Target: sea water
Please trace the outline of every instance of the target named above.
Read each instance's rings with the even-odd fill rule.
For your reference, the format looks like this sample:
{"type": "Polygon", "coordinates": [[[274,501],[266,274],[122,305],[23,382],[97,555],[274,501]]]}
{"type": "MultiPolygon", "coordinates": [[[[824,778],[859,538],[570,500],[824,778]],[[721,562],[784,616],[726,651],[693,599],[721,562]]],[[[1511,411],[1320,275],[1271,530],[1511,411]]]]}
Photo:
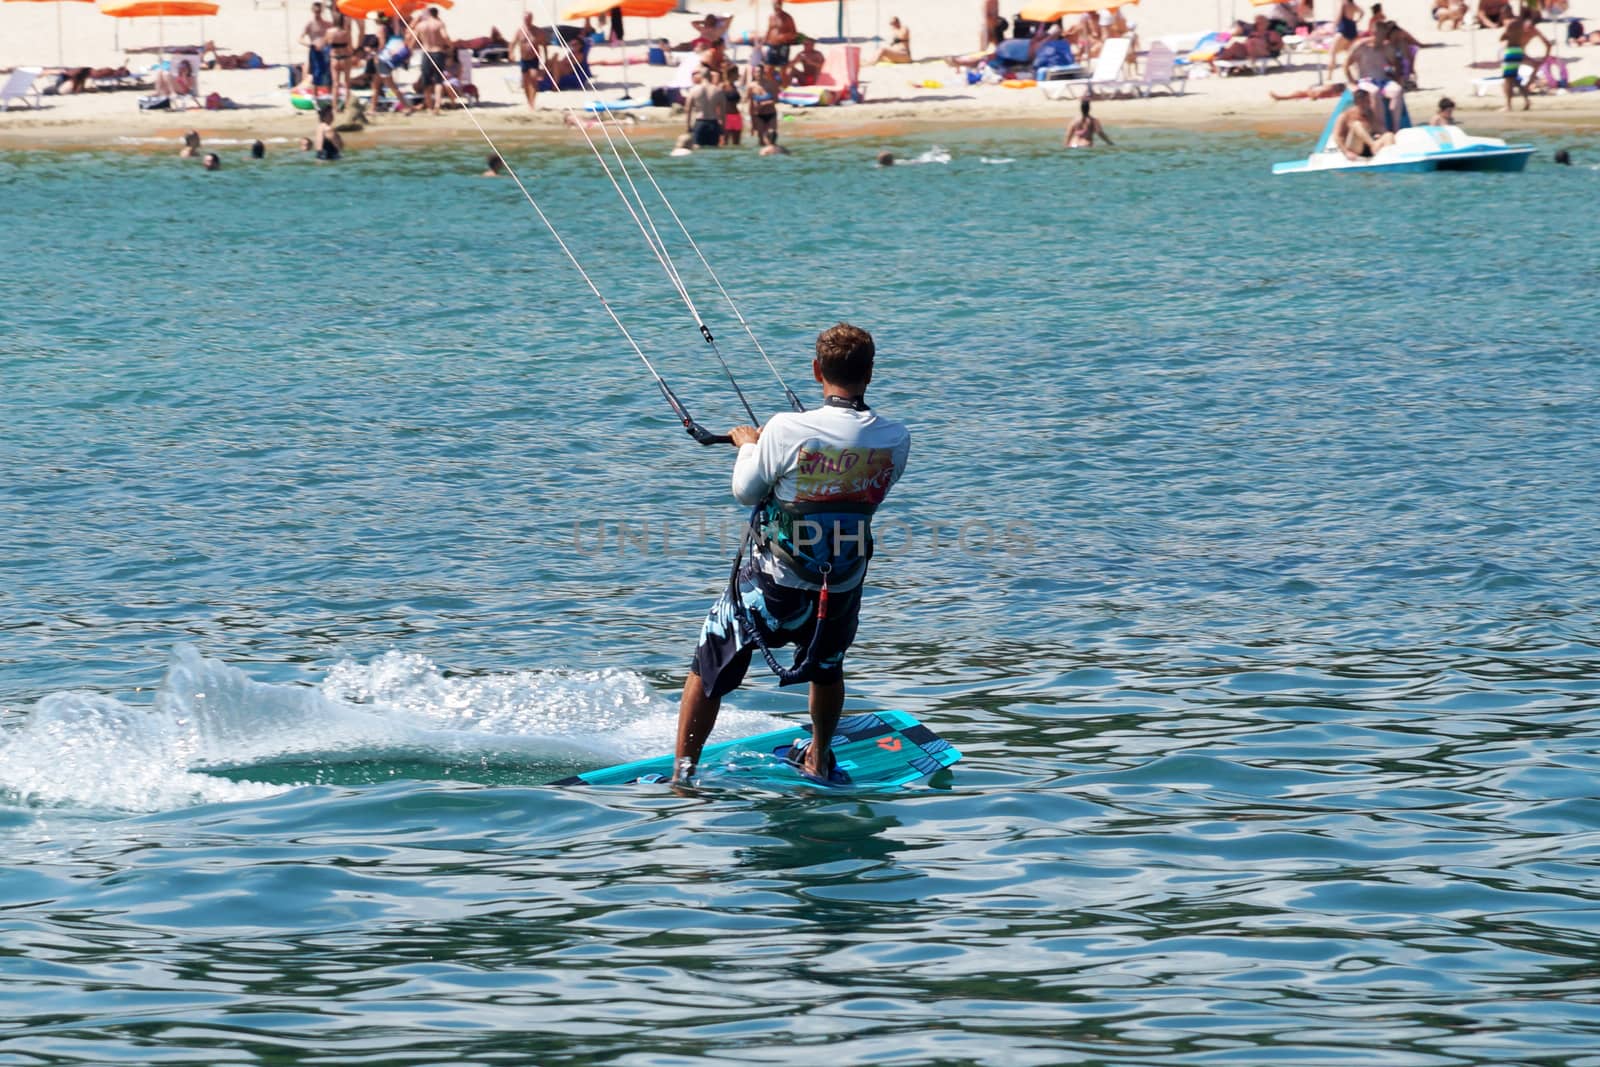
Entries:
{"type": "MultiPolygon", "coordinates": [[[[852,707],[909,709],[967,754],[949,780],[891,795],[548,788],[564,774],[669,748],[675,688],[739,535],[726,450],[697,447],[675,423],[640,360],[510,181],[480,179],[480,146],[361,150],[330,166],[276,148],[259,164],[230,149],[218,174],[151,151],[1,154],[0,519],[0,1057],[9,1063],[1391,1063],[1600,1063],[1600,812],[1595,261],[1582,210],[1600,191],[1595,172],[1535,160],[1524,175],[1271,178],[1270,163],[1305,153],[1301,141],[1112,130],[1118,149],[1065,155],[1048,129],[829,142],[793,128],[790,158],[646,153],[662,186],[786,381],[807,398],[815,332],[843,318],[873,330],[881,353],[870,399],[915,432],[909,471],[885,512],[850,678],[852,707]],[[878,149],[938,165],[873,167],[878,149]]],[[[584,152],[536,144],[506,154],[650,361],[710,427],[749,421],[615,191],[584,152]]],[[[776,379],[659,207],[667,247],[760,419],[783,407],[776,379]]],[[[803,720],[803,697],[754,674],[718,727],[726,738],[803,720]]]]}

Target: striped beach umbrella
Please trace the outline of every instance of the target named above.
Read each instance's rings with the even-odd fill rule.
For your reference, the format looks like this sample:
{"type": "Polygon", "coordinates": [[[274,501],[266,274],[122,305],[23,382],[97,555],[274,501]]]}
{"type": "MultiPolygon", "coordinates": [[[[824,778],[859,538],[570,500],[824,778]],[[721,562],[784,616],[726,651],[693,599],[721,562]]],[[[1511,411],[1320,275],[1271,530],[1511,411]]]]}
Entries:
{"type": "Polygon", "coordinates": [[[79,2],[92,3],[94,0],[4,0],[4,2],[48,2],[56,4],[56,14],[58,45],[58,66],[64,66],[64,37],[62,23],[61,4],[67,2],[79,2]]]}

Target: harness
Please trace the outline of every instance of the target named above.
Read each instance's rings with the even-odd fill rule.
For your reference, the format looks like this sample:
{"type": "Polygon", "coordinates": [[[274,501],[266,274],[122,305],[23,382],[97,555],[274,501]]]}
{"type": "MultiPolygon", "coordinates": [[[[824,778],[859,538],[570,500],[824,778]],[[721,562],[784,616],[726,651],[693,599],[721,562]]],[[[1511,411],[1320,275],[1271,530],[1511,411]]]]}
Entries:
{"type": "MultiPolygon", "coordinates": [[[[828,610],[830,580],[854,579],[864,570],[872,554],[870,519],[877,505],[854,502],[783,502],[770,495],[753,508],[731,568],[728,596],[745,639],[757,647],[781,686],[807,681],[816,661],[828,610]],[[744,603],[739,587],[739,573],[746,549],[755,542],[807,581],[820,586],[813,635],[805,648],[797,652],[792,666],[785,668],[779,662],[744,603]]],[[[863,411],[870,409],[859,397],[828,396],[825,405],[863,411]]]]}

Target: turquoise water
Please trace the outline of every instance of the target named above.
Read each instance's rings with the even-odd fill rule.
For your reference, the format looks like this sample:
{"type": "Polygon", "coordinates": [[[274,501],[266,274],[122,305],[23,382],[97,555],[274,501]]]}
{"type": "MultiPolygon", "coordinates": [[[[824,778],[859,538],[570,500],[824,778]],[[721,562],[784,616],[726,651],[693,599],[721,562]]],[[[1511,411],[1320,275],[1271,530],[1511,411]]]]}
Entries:
{"type": "MultiPolygon", "coordinates": [[[[874,401],[916,432],[851,663],[853,706],[909,709],[967,754],[950,780],[892,795],[751,793],[713,779],[702,790],[546,788],[557,776],[667,748],[674,690],[741,517],[726,497],[728,455],[683,437],[641,367],[510,184],[477,179],[478,148],[359,152],[334,167],[279,155],[209,175],[167,156],[0,154],[8,292],[0,311],[0,722],[1,1062],[170,1063],[1600,1064],[1600,842],[1596,399],[1597,273],[1582,215],[1600,175],[1536,160],[1526,174],[1271,179],[1270,162],[1304,153],[1300,142],[1112,130],[1135,149],[1064,157],[1046,132],[941,134],[950,162],[875,170],[875,144],[801,142],[795,157],[659,159],[658,176],[790,383],[808,395],[808,340],[840,317],[868,325],[881,343],[874,401]]],[[[508,153],[672,386],[712,426],[739,419],[738,405],[591,157],[529,147],[508,153]]],[[[685,274],[761,415],[779,409],[778,387],[699,274],[685,274]]],[[[769,729],[803,715],[802,697],[762,681],[740,693],[718,736],[769,729]]],[[[912,158],[934,143],[907,137],[889,145],[912,158]]]]}

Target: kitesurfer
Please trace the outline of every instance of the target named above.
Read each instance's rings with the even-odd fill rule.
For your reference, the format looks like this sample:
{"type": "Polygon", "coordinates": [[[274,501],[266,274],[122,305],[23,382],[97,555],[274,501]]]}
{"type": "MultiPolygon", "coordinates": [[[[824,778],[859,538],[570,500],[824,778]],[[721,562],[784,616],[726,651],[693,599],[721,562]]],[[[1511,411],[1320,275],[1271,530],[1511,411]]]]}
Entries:
{"type": "Polygon", "coordinates": [[[875,413],[863,398],[872,377],[876,347],[870,333],[842,322],[819,334],[812,374],[822,387],[824,407],[774,415],[763,428],[739,425],[729,435],[739,450],[732,477],[732,493],[739,503],[756,507],[748,537],[750,551],[705,619],[681,700],[675,756],[675,781],[689,779],[716,721],[722,698],[740,685],[758,647],[775,667],[769,649],[790,643],[804,650],[795,667],[779,674],[782,684],[809,681],[813,741],[797,762],[803,772],[822,781],[832,780],[831,742],[844,703],[843,659],[857,632],[862,585],[872,551],[870,517],[903,472],[911,441],[906,426],[875,413]]]}

